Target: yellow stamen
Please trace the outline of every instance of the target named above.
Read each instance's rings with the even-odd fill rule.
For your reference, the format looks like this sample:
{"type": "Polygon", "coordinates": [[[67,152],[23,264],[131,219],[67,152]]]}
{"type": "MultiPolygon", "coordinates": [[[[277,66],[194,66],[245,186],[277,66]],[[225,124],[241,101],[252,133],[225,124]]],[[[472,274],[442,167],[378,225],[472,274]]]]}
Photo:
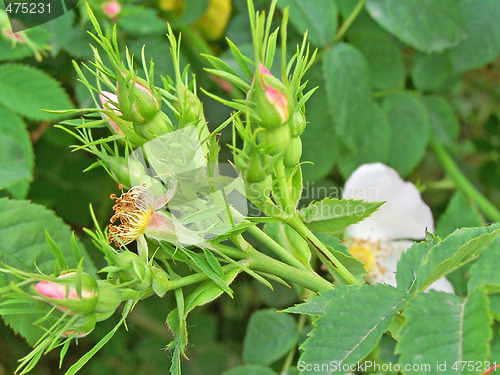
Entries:
{"type": "Polygon", "coordinates": [[[349,251],[352,256],[358,260],[363,263],[364,266],[368,273],[373,270],[375,259],[375,255],[374,246],[368,242],[362,241],[355,242],[349,247],[349,251]]]}
{"type": "Polygon", "coordinates": [[[110,219],[108,239],[110,243],[114,242],[117,247],[128,244],[136,239],[144,230],[150,218],[154,211],[154,197],[151,191],[144,184],[141,186],[136,186],[131,188],[128,192],[124,193],[118,198],[116,198],[116,203],[113,207],[115,213],[110,219]],[[119,224],[115,224],[118,220],[119,224]]]}

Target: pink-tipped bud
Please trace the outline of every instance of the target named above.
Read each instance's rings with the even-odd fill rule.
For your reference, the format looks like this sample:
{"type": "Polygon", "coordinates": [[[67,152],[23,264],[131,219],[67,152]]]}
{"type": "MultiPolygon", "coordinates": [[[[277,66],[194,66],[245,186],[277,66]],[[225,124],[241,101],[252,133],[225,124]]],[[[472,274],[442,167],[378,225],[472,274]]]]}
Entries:
{"type": "MultiPolygon", "coordinates": [[[[106,91],[102,91],[99,95],[99,98],[103,109],[108,109],[120,116],[122,115],[115,103],[118,103],[118,97],[114,94],[106,91]]],[[[113,120],[109,120],[109,124],[114,132],[119,135],[124,135],[123,131],[120,128],[113,120]]],[[[106,119],[109,119],[109,115],[103,114],[106,119]]]]}
{"type": "Polygon", "coordinates": [[[274,128],[279,127],[288,121],[289,117],[288,99],[285,94],[268,83],[265,77],[269,77],[267,80],[271,79],[275,80],[278,85],[279,81],[274,78],[270,72],[264,65],[259,64],[260,87],[254,87],[254,99],[256,107],[256,110],[260,118],[261,126],[268,128],[274,128]]]}
{"type": "Polygon", "coordinates": [[[102,3],[102,10],[104,14],[111,18],[116,17],[121,11],[121,6],[119,2],[117,1],[109,1],[102,3]]]}
{"type": "Polygon", "coordinates": [[[35,285],[35,289],[41,296],[41,298],[55,306],[62,311],[70,311],[74,313],[87,314],[93,312],[97,303],[97,283],[90,275],[84,274],[81,275],[81,293],[79,294],[76,288],[76,272],[64,274],[59,276],[55,282],[47,281],[40,281],[35,285]]]}

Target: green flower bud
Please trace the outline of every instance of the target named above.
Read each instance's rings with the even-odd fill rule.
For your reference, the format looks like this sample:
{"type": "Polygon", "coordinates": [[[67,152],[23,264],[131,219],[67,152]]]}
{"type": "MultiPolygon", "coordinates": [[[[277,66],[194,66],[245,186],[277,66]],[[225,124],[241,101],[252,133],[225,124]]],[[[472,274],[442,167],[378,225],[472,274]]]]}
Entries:
{"type": "Polygon", "coordinates": [[[146,139],[151,140],[156,138],[162,135],[170,132],[174,130],[169,118],[164,112],[160,111],[155,114],[155,116],[149,121],[145,122],[140,125],[135,125],[134,129],[146,139]]]}
{"type": "Polygon", "coordinates": [[[283,127],[270,129],[260,128],[257,135],[258,142],[267,146],[266,151],[271,155],[283,155],[287,148],[291,138],[290,129],[288,126],[281,126],[283,127]]]}
{"type": "Polygon", "coordinates": [[[260,182],[266,178],[266,174],[263,167],[262,159],[261,154],[260,156],[256,149],[250,156],[248,166],[245,171],[245,181],[251,183],[256,182],[260,182]]]}
{"type": "Polygon", "coordinates": [[[97,283],[98,287],[97,294],[97,303],[95,309],[95,313],[113,313],[116,309],[122,302],[122,297],[120,291],[114,286],[104,280],[98,280],[97,283]]]}
{"type": "Polygon", "coordinates": [[[150,266],[146,263],[136,254],[126,251],[124,251],[115,256],[113,260],[117,266],[122,269],[118,273],[122,282],[131,281],[137,282],[131,286],[131,288],[138,291],[142,291],[152,286],[152,272],[150,266]]]}
{"type": "Polygon", "coordinates": [[[252,201],[264,201],[270,194],[272,190],[272,179],[269,173],[262,181],[258,182],[251,182],[245,181],[245,194],[248,199],[252,201]]]}
{"type": "Polygon", "coordinates": [[[292,137],[290,142],[284,155],[283,160],[285,167],[293,167],[299,163],[302,153],[302,144],[300,136],[292,137]]]}
{"type": "Polygon", "coordinates": [[[289,123],[290,128],[292,137],[300,136],[304,131],[307,123],[304,113],[301,113],[303,112],[299,110],[294,113],[294,114],[292,118],[289,123]]]}
{"type": "Polygon", "coordinates": [[[130,74],[126,76],[118,77],[118,86],[117,84],[119,109],[123,115],[123,118],[128,121],[141,124],[152,120],[160,110],[161,106],[161,99],[154,88],[148,87],[148,83],[140,78],[130,79],[130,74]]]}
{"type": "Polygon", "coordinates": [[[67,337],[75,335],[76,338],[81,338],[86,336],[95,328],[96,322],[96,318],[95,314],[90,314],[85,316],[84,316],[71,325],[69,329],[62,334],[63,337],[67,337]]]}
{"type": "Polygon", "coordinates": [[[159,297],[163,297],[170,289],[170,282],[168,276],[165,271],[158,269],[154,271],[153,282],[152,286],[154,291],[159,297]]]}

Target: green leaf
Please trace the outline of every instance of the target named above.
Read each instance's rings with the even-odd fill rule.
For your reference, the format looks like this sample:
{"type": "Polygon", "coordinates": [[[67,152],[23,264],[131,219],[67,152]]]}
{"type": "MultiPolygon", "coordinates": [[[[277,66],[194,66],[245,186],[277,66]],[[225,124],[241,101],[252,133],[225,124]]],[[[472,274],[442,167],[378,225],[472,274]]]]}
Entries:
{"type": "Polygon", "coordinates": [[[341,298],[350,291],[344,286],[326,291],[321,293],[317,296],[313,298],[309,299],[304,303],[299,304],[288,308],[282,311],[288,313],[302,314],[313,315],[323,315],[326,307],[330,301],[341,298]]]}
{"type": "Polygon", "coordinates": [[[429,114],[430,126],[431,133],[435,138],[437,140],[444,144],[449,144],[455,141],[459,133],[459,123],[451,107],[443,97],[439,96],[425,96],[421,98],[429,114]]]}
{"type": "Polygon", "coordinates": [[[434,0],[368,0],[366,6],[369,13],[381,26],[412,47],[425,52],[440,51],[457,45],[464,37],[463,19],[460,8],[455,0],[442,0],[438,2],[434,0]]]}
{"type": "Polygon", "coordinates": [[[242,365],[244,366],[239,366],[231,369],[231,370],[225,372],[221,375],[277,375],[276,371],[275,373],[271,368],[265,366],[257,365],[242,365]]]}
{"type": "MultiPolygon", "coordinates": [[[[71,268],[76,268],[77,262],[73,257],[71,245],[71,232],[68,226],[52,212],[41,206],[25,201],[15,201],[4,198],[0,200],[0,235],[3,251],[0,255],[0,261],[17,268],[22,267],[26,271],[36,272],[35,263],[41,271],[49,274],[53,272],[55,260],[45,239],[44,228],[48,231],[56,244],[62,249],[63,253],[71,268]]],[[[10,315],[3,318],[17,332],[23,335],[33,345],[44,331],[31,323],[38,318],[31,315],[10,315]]],[[[87,273],[95,274],[96,270],[87,254],[83,250],[83,246],[79,244],[84,256],[84,266],[87,273]]],[[[1,282],[8,282],[9,278],[0,279],[1,282]]],[[[34,306],[40,305],[34,302],[34,306]]]]}
{"type": "Polygon", "coordinates": [[[411,74],[413,83],[418,90],[425,91],[435,91],[441,87],[450,76],[452,72],[452,64],[447,53],[423,54],[424,53],[416,55],[411,74]]]}
{"type": "Polygon", "coordinates": [[[363,164],[377,162],[387,163],[391,147],[391,136],[392,130],[389,124],[386,113],[382,109],[377,103],[372,103],[370,126],[363,132],[358,134],[355,141],[356,145],[354,151],[341,146],[342,150],[339,155],[338,160],[338,168],[346,180],[352,173],[356,169],[363,164]]]}
{"type": "MultiPolygon", "coordinates": [[[[4,135],[9,137],[18,145],[22,152],[25,166],[28,170],[30,175],[32,174],[34,165],[34,158],[33,149],[29,134],[26,128],[26,124],[16,114],[1,106],[0,107],[0,135],[4,135]]],[[[9,191],[12,195],[14,197],[18,199],[22,199],[26,197],[29,187],[29,183],[25,181],[9,187],[9,191]]]]}
{"type": "Polygon", "coordinates": [[[414,244],[402,254],[398,262],[396,275],[397,287],[408,291],[413,288],[417,277],[417,271],[426,258],[430,250],[435,244],[440,242],[440,239],[433,236],[430,233],[425,241],[414,244]]]}
{"type": "Polygon", "coordinates": [[[73,107],[66,92],[61,87],[59,83],[45,73],[32,67],[18,64],[6,64],[0,66],[0,104],[30,119],[37,120],[47,120],[56,118],[59,116],[44,112],[41,109],[50,110],[62,110],[69,109],[73,107]]]}
{"type": "Polygon", "coordinates": [[[471,294],[476,288],[482,288],[487,293],[496,293],[500,292],[500,272],[498,272],[498,261],[500,258],[500,238],[497,237],[481,254],[477,261],[471,266],[468,286],[468,290],[471,294]]]}
{"type": "Polygon", "coordinates": [[[359,200],[343,200],[326,198],[321,201],[314,202],[300,211],[308,227],[313,231],[324,233],[335,233],[340,231],[350,225],[358,222],[369,216],[379,208],[384,203],[378,202],[367,202],[359,200]]]}
{"type": "Polygon", "coordinates": [[[479,1],[471,0],[458,0],[458,4],[462,12],[465,23],[466,38],[461,43],[450,50],[449,55],[453,64],[454,70],[459,72],[480,67],[495,60],[500,53],[500,24],[497,22],[500,17],[500,3],[496,0],[483,0],[479,1]]]}
{"type": "MultiPolygon", "coordinates": [[[[492,335],[490,326],[491,322],[491,317],[488,311],[488,302],[484,294],[478,291],[464,299],[455,295],[431,290],[418,296],[410,305],[404,314],[407,320],[400,334],[400,339],[396,349],[400,355],[400,365],[430,364],[430,369],[424,373],[429,374],[477,374],[476,367],[462,369],[462,363],[458,363],[458,371],[452,368],[457,361],[486,361],[489,350],[489,341],[492,335]],[[447,363],[447,368],[436,368],[437,363],[442,364],[447,363]]],[[[415,373],[420,374],[421,372],[404,371],[408,374],[415,373]]]]}
{"type": "Polygon", "coordinates": [[[425,107],[415,95],[405,92],[388,95],[383,102],[383,107],[385,111],[392,130],[392,145],[388,161],[388,164],[399,172],[402,178],[412,171],[420,162],[424,156],[429,136],[429,117],[425,107]]]}
{"type": "Polygon", "coordinates": [[[456,191],[447,206],[446,209],[437,222],[435,231],[437,235],[443,237],[448,235],[460,228],[465,227],[478,227],[483,224],[480,216],[473,208],[469,202],[460,191],[456,191]]]}
{"type": "MultiPolygon", "coordinates": [[[[351,45],[339,42],[325,52],[322,64],[327,96],[327,107],[329,111],[329,117],[342,141],[348,148],[356,150],[356,141],[360,133],[363,133],[370,125],[372,101],[368,63],[362,53],[356,48],[351,45]]],[[[321,114],[325,116],[324,107],[321,114]]]]}
{"type": "Polygon", "coordinates": [[[363,53],[368,63],[372,84],[374,89],[383,90],[404,86],[405,74],[405,69],[402,55],[397,41],[382,30],[375,30],[367,28],[367,32],[359,32],[350,34],[349,41],[363,53]]]}
{"type": "Polygon", "coordinates": [[[267,223],[264,229],[265,233],[282,246],[303,264],[307,266],[309,265],[309,261],[311,257],[311,253],[307,242],[294,230],[290,226],[279,223],[267,223]]]}
{"type": "Polygon", "coordinates": [[[330,0],[316,0],[312,2],[308,0],[280,0],[277,4],[279,8],[283,9],[288,6],[290,7],[289,13],[291,22],[300,34],[308,32],[308,38],[315,46],[327,46],[333,39],[337,30],[337,25],[338,11],[336,3],[330,0]]]}
{"type": "MultiPolygon", "coordinates": [[[[348,286],[337,286],[335,290],[329,293],[329,301],[323,310],[323,314],[314,323],[314,329],[310,332],[309,337],[301,347],[304,352],[299,361],[310,364],[328,364],[334,362],[347,365],[354,364],[366,357],[377,343],[382,335],[387,329],[394,315],[405,303],[406,294],[388,285],[376,284],[378,285],[348,286]]],[[[302,371],[301,374],[346,374],[341,368],[332,368],[325,370],[320,367],[319,371],[309,370],[302,371]]]]}
{"type": "Polygon", "coordinates": [[[0,143],[2,146],[0,149],[0,190],[7,188],[23,181],[28,181],[32,178],[30,170],[27,167],[25,162],[23,153],[20,147],[12,138],[0,133],[0,143]]]}
{"type": "Polygon", "coordinates": [[[299,337],[297,330],[295,319],[291,316],[271,310],[261,310],[252,314],[249,321],[243,345],[243,360],[249,364],[255,364],[268,365],[276,361],[284,355],[297,344],[299,337]]]}
{"type": "Polygon", "coordinates": [[[500,235],[500,223],[486,227],[478,228],[463,228],[456,231],[438,244],[432,247],[422,265],[417,272],[417,277],[418,281],[417,285],[420,290],[423,290],[433,282],[472,260],[478,257],[482,250],[500,235]]]}
{"type": "MultiPolygon", "coordinates": [[[[362,262],[358,260],[350,255],[344,252],[336,250],[330,248],[330,250],[333,255],[361,284],[364,283],[364,279],[367,272],[362,262]]],[[[345,282],[340,275],[337,274],[336,277],[337,282],[341,285],[345,285],[345,282]]]]}

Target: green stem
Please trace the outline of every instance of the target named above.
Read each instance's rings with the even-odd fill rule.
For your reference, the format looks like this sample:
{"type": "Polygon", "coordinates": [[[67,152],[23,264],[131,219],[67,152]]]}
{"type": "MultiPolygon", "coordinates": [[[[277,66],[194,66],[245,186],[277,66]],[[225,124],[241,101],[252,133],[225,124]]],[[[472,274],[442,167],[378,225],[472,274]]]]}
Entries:
{"type": "Polygon", "coordinates": [[[361,11],[364,7],[367,0],[360,0],[355,7],[351,13],[344,21],[342,25],[338,31],[337,32],[334,38],[334,43],[338,41],[343,38],[343,37],[349,28],[355,20],[361,11]]]}
{"type": "Polygon", "coordinates": [[[240,246],[247,249],[244,253],[228,246],[220,244],[212,244],[216,249],[229,256],[248,259],[250,262],[249,268],[258,271],[267,272],[275,275],[285,280],[296,283],[316,292],[320,292],[332,289],[333,285],[329,282],[317,274],[311,271],[300,270],[261,253],[247,243],[241,243],[241,237],[238,242],[240,246]]]}
{"type": "MultiPolygon", "coordinates": [[[[288,353],[287,357],[285,359],[282,369],[282,374],[285,374],[287,370],[291,367],[295,353],[297,349],[295,345],[288,353]]],[[[305,314],[301,314],[298,321],[297,328],[297,332],[300,336],[301,335],[305,325],[307,315],[305,314]]]]}
{"type": "Polygon", "coordinates": [[[486,198],[481,193],[469,180],[462,172],[453,159],[442,145],[432,137],[430,143],[430,144],[438,160],[446,172],[455,182],[460,190],[470,199],[475,202],[482,211],[493,221],[500,221],[500,211],[486,198]]]}
{"type": "Polygon", "coordinates": [[[257,226],[252,226],[248,228],[247,232],[253,236],[260,242],[267,247],[272,251],[284,261],[293,266],[300,269],[307,269],[307,267],[303,264],[289,252],[257,226]]]}
{"type": "Polygon", "coordinates": [[[302,237],[308,242],[315,253],[327,267],[329,266],[333,267],[336,273],[347,283],[353,285],[358,285],[362,283],[354,277],[345,267],[330,251],[298,217],[291,217],[285,221],[302,237]]]}
{"type": "Polygon", "coordinates": [[[367,0],[359,0],[359,1],[351,13],[344,21],[342,25],[338,30],[332,42],[325,46],[317,55],[315,60],[313,64],[319,62],[322,57],[328,49],[329,49],[336,43],[343,38],[345,34],[357,17],[361,11],[364,7],[367,0]]]}

